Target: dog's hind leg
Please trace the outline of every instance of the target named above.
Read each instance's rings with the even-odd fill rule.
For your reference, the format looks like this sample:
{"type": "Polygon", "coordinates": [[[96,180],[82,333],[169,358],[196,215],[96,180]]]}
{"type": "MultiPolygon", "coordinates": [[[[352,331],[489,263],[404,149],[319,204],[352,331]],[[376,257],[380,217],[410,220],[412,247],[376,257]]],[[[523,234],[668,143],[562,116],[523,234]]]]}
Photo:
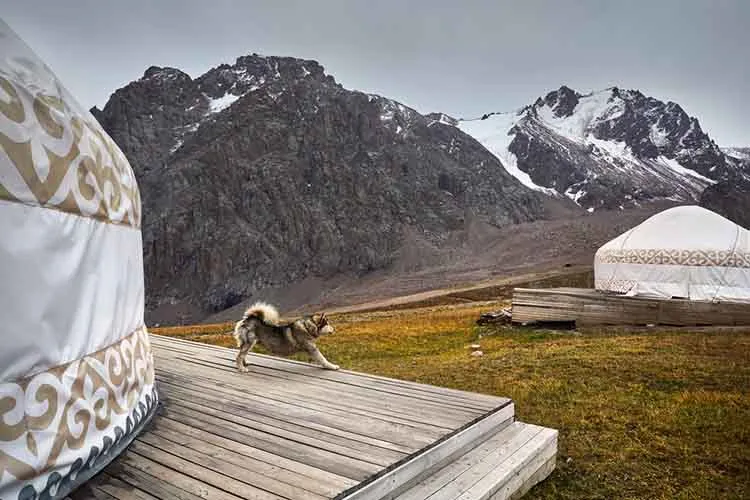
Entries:
{"type": "Polygon", "coordinates": [[[237,370],[244,373],[248,371],[247,365],[248,365],[246,358],[247,354],[252,350],[256,342],[256,339],[248,339],[249,341],[243,343],[239,351],[238,355],[236,359],[237,370]]]}
{"type": "Polygon", "coordinates": [[[310,357],[324,368],[330,370],[338,370],[339,366],[332,363],[327,360],[319,350],[315,347],[312,347],[307,350],[310,357]]]}

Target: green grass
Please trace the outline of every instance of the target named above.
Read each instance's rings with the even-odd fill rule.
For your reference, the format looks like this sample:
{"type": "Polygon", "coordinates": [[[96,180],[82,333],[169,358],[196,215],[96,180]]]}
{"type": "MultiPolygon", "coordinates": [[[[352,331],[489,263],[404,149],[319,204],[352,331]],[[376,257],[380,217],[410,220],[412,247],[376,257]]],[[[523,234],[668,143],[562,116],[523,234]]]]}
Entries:
{"type": "MultiPolygon", "coordinates": [[[[520,420],[560,429],[557,468],[546,481],[533,489],[525,498],[556,499],[750,499],[750,331],[697,331],[652,329],[632,332],[593,329],[565,332],[475,326],[479,307],[437,307],[433,308],[333,316],[337,334],[320,342],[327,357],[347,369],[513,398],[520,420]],[[484,357],[469,357],[469,343],[480,342],[484,357]]],[[[230,338],[221,333],[232,328],[226,324],[152,331],[231,346],[230,338]]]]}

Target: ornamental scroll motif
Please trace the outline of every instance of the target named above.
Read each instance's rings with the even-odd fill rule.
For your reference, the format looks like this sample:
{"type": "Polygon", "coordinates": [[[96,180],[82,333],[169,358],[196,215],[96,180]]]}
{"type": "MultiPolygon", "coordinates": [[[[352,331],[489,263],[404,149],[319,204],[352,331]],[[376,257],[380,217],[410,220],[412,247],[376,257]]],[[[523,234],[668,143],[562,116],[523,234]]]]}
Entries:
{"type": "Polygon", "coordinates": [[[59,96],[39,94],[34,96],[26,87],[14,85],[12,75],[0,73],[0,199],[51,208],[65,212],[116,224],[140,228],[141,212],[141,201],[135,178],[129,164],[121,151],[93,118],[76,112],[59,96]]]}
{"type": "Polygon", "coordinates": [[[15,382],[0,383],[0,493],[15,480],[24,481],[55,471],[59,474],[66,465],[65,454],[71,450],[81,450],[115,437],[115,427],[125,428],[124,421],[137,409],[145,394],[153,394],[154,374],[153,359],[146,329],[142,328],[112,346],[69,363],[15,382]]]}
{"type": "Polygon", "coordinates": [[[750,268],[750,253],[735,252],[729,251],[650,249],[643,250],[637,249],[629,249],[625,250],[600,250],[596,256],[597,260],[603,263],[612,263],[660,265],[679,265],[686,266],[750,268]]]}

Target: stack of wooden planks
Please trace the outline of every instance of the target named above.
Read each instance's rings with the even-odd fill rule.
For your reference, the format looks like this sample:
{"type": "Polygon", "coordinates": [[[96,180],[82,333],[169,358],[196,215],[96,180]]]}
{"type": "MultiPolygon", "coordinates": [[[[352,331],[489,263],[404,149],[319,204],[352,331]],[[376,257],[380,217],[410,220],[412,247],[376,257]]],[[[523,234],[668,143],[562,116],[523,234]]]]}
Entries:
{"type": "Polygon", "coordinates": [[[518,288],[514,290],[512,305],[512,321],[517,324],[550,323],[574,323],[578,326],[593,325],[658,325],[681,326],[733,326],[750,325],[750,304],[723,302],[712,302],[677,299],[658,299],[635,297],[604,293],[593,289],[564,288],[536,289],[518,288]]]}

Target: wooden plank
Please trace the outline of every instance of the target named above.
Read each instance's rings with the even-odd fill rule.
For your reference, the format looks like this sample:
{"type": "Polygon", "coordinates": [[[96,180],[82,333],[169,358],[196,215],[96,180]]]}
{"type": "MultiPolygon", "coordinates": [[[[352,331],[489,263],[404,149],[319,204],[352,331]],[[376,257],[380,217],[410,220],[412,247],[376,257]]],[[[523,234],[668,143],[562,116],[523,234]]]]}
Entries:
{"type": "Polygon", "coordinates": [[[82,485],[68,496],[65,500],[118,500],[117,498],[106,492],[101,490],[94,484],[94,480],[93,479],[82,485]]]}
{"type": "Polygon", "coordinates": [[[368,448],[363,444],[353,446],[349,443],[327,441],[311,436],[311,432],[303,433],[291,431],[257,422],[256,420],[232,414],[226,411],[227,405],[213,403],[220,408],[184,400],[177,402],[172,402],[169,407],[169,411],[186,411],[191,410],[204,415],[208,415],[244,426],[248,437],[256,436],[269,440],[293,443],[312,447],[331,452],[344,457],[354,458],[364,462],[385,467],[406,455],[402,453],[390,454],[389,450],[377,449],[373,447],[368,448]]]}
{"type": "Polygon", "coordinates": [[[407,488],[414,481],[421,480],[421,475],[442,466],[477,443],[481,439],[511,424],[514,416],[513,403],[509,404],[461,431],[438,443],[379,475],[370,482],[356,487],[351,491],[345,492],[340,496],[344,500],[378,500],[399,490],[407,488]]]}
{"type": "MultiPolygon", "coordinates": [[[[212,402],[221,402],[234,413],[239,414],[258,422],[318,438],[345,442],[357,447],[364,446],[365,449],[380,449],[392,452],[392,457],[398,459],[400,455],[407,454],[414,451],[413,447],[403,446],[355,432],[352,432],[328,425],[321,425],[304,418],[298,418],[288,412],[289,406],[277,411],[269,409],[269,405],[259,406],[250,406],[248,400],[223,393],[216,394],[198,393],[183,391],[180,387],[165,381],[161,382],[173,398],[177,397],[177,403],[188,400],[195,403],[208,404],[212,402]]],[[[367,428],[358,426],[357,420],[350,427],[357,428],[366,432],[367,428]]],[[[381,434],[370,433],[374,435],[382,436],[381,434]]]]}
{"type": "MultiPolygon", "coordinates": [[[[183,474],[193,478],[201,483],[198,489],[199,493],[207,484],[229,495],[221,495],[222,498],[231,498],[231,496],[252,500],[280,500],[282,497],[243,482],[221,472],[215,468],[207,469],[205,458],[200,456],[200,462],[186,459],[168,452],[160,447],[154,446],[141,440],[143,436],[135,440],[128,449],[134,453],[170,469],[174,472],[178,471],[183,474]]],[[[164,480],[172,481],[174,474],[167,474],[164,480]]]]}
{"type": "MultiPolygon", "coordinates": [[[[282,378],[283,383],[278,383],[279,379],[254,367],[250,367],[250,372],[241,374],[228,367],[216,367],[194,357],[175,357],[168,360],[173,363],[188,363],[191,368],[212,370],[210,376],[218,382],[231,383],[233,387],[246,387],[253,390],[271,391],[280,388],[288,393],[297,395],[304,394],[306,398],[325,403],[333,401],[340,405],[345,405],[368,410],[375,413],[392,415],[399,418],[420,423],[425,421],[424,415],[431,415],[431,424],[441,425],[445,428],[451,428],[464,421],[486,413],[479,411],[462,410],[433,403],[415,401],[399,395],[389,395],[385,397],[380,393],[369,391],[342,391],[329,385],[309,383],[310,377],[282,378]]],[[[164,358],[157,355],[156,359],[164,363],[164,358]]]]}
{"type": "MultiPolygon", "coordinates": [[[[267,380],[278,379],[303,384],[306,388],[324,393],[332,392],[341,396],[346,395],[348,399],[368,402],[375,398],[379,398],[383,408],[391,410],[395,412],[407,410],[411,412],[415,409],[430,412],[440,411],[444,415],[450,415],[459,419],[477,416],[487,412],[484,410],[474,409],[445,400],[439,401],[432,399],[427,400],[413,397],[390,390],[384,398],[382,389],[365,386],[353,386],[349,384],[342,384],[318,378],[268,367],[257,364],[251,364],[249,374],[236,374],[239,380],[253,379],[257,375],[263,375],[271,378],[267,380]]],[[[208,361],[205,357],[201,356],[200,359],[208,361]]],[[[234,374],[234,369],[230,368],[230,372],[234,374]]]]}
{"type": "Polygon", "coordinates": [[[153,488],[163,484],[168,484],[185,491],[195,496],[208,500],[237,500],[243,498],[229,493],[221,488],[216,487],[200,478],[193,477],[191,471],[195,469],[194,464],[187,463],[188,467],[183,468],[180,463],[175,464],[173,460],[166,460],[164,465],[161,461],[161,456],[150,453],[147,448],[145,454],[136,452],[134,448],[138,444],[136,439],[131,446],[128,452],[118,458],[117,462],[146,473],[154,479],[153,488]]]}
{"type": "MultiPolygon", "coordinates": [[[[279,383],[279,379],[260,373],[241,374],[228,366],[219,366],[190,356],[178,357],[165,357],[157,354],[155,358],[165,372],[178,373],[184,377],[191,375],[205,377],[209,377],[213,382],[236,388],[240,387],[246,390],[251,390],[257,393],[283,393],[297,395],[301,393],[307,395],[306,399],[315,398],[321,402],[342,406],[370,407],[377,408],[371,400],[352,394],[341,393],[330,388],[315,387],[308,385],[303,381],[279,383]],[[336,401],[332,401],[325,396],[336,395],[336,401]]],[[[411,407],[396,408],[392,403],[385,409],[380,408],[379,413],[390,415],[403,419],[419,421],[416,417],[408,411],[411,407]]],[[[446,425],[451,425],[453,421],[447,421],[446,425]]],[[[461,419],[466,417],[462,415],[461,419]]]]}
{"type": "Polygon", "coordinates": [[[534,437],[540,433],[540,428],[526,424],[520,424],[522,427],[520,431],[505,442],[500,443],[496,450],[484,456],[472,464],[471,468],[460,473],[428,498],[432,500],[453,500],[457,498],[483,478],[487,477],[498,465],[504,463],[512,454],[528,445],[534,437]]]}
{"type": "Polygon", "coordinates": [[[224,419],[220,419],[187,409],[181,409],[168,408],[165,413],[168,417],[188,425],[204,425],[206,429],[214,428],[218,432],[256,448],[293,460],[300,460],[315,467],[337,475],[360,481],[380,470],[383,467],[372,464],[309,446],[301,445],[257,433],[252,434],[243,426],[224,419]]]}
{"type": "MultiPolygon", "coordinates": [[[[430,426],[426,423],[418,426],[411,422],[403,422],[396,418],[370,414],[364,411],[346,407],[340,408],[319,404],[299,398],[284,397],[273,394],[260,395],[252,393],[247,393],[222,386],[223,395],[227,397],[244,398],[248,403],[252,402],[261,405],[282,408],[291,412],[298,410],[303,414],[307,414],[320,423],[332,422],[335,418],[342,419],[349,419],[352,424],[362,427],[369,426],[380,432],[383,439],[388,439],[399,444],[410,447],[428,444],[445,434],[447,430],[430,426]],[[351,417],[357,415],[356,420],[351,417]]],[[[179,377],[172,378],[157,374],[157,380],[161,383],[179,383],[179,377]]],[[[208,385],[205,390],[211,390],[208,385]]],[[[220,386],[216,385],[214,390],[220,386]]]]}
{"type": "MultiPolygon", "coordinates": [[[[531,490],[530,489],[540,482],[548,477],[554,470],[556,466],[556,455],[553,454],[550,458],[535,471],[532,475],[527,478],[519,488],[508,497],[508,500],[518,500],[531,490]]],[[[498,494],[496,494],[489,500],[502,500],[498,494]]],[[[533,469],[533,464],[528,467],[533,469]]]]}
{"type": "MultiPolygon", "coordinates": [[[[305,373],[281,369],[273,363],[267,363],[261,358],[251,355],[251,367],[268,375],[301,381],[307,384],[333,388],[337,391],[358,394],[367,391],[385,392],[399,398],[407,398],[411,401],[430,406],[439,405],[452,411],[459,411],[463,413],[474,411],[479,413],[488,411],[487,404],[450,395],[438,396],[415,390],[409,387],[389,386],[382,384],[356,384],[334,380],[320,376],[315,376],[313,372],[328,372],[315,368],[305,373]]],[[[236,373],[234,367],[234,354],[230,359],[225,355],[209,354],[205,351],[186,349],[173,345],[162,345],[156,352],[157,356],[177,358],[186,361],[190,361],[178,354],[188,355],[192,359],[198,359],[209,362],[212,368],[220,368],[236,373]]],[[[496,398],[496,406],[502,403],[504,398],[496,398]]]]}
{"type": "MultiPolygon", "coordinates": [[[[358,435],[365,439],[377,437],[397,447],[396,451],[402,451],[409,453],[422,446],[430,443],[435,438],[428,436],[423,436],[420,432],[415,433],[413,428],[377,419],[364,417],[353,420],[348,412],[338,412],[332,413],[330,409],[325,412],[319,410],[246,394],[239,391],[220,391],[220,396],[228,401],[251,405],[255,412],[276,417],[283,415],[290,419],[294,419],[299,422],[307,422],[310,426],[317,425],[324,429],[332,428],[340,429],[353,435],[358,435]]],[[[161,375],[157,375],[157,380],[164,389],[165,395],[175,394],[178,400],[185,397],[192,397],[192,393],[179,391],[173,381],[161,375]]],[[[207,385],[206,390],[210,390],[207,385]]]]}
{"type": "Polygon", "coordinates": [[[416,417],[402,417],[386,411],[377,411],[370,405],[365,407],[324,399],[294,388],[279,389],[277,383],[273,386],[258,383],[253,385],[239,387],[229,379],[213,374],[193,370],[190,366],[183,366],[182,371],[187,375],[193,375],[193,377],[171,374],[158,376],[162,378],[190,383],[191,379],[199,379],[212,384],[215,390],[219,388],[224,390],[237,391],[250,395],[287,404],[309,408],[319,411],[350,415],[358,415],[388,422],[408,428],[413,432],[432,437],[438,436],[464,422],[469,419],[455,420],[452,425],[442,422],[438,424],[425,419],[420,420],[416,417]]]}
{"type": "MultiPolygon", "coordinates": [[[[212,445],[240,456],[243,463],[265,475],[276,478],[290,484],[303,483],[306,489],[325,496],[334,496],[338,493],[357,484],[356,481],[316,468],[304,463],[278,456],[236,441],[164,417],[159,420],[157,431],[168,430],[182,436],[186,443],[193,443],[193,439],[199,442],[212,445]]],[[[213,456],[222,456],[219,450],[213,456]]]]}
{"type": "MultiPolygon", "coordinates": [[[[360,384],[367,384],[393,390],[398,389],[404,391],[409,390],[414,391],[414,396],[423,395],[433,395],[440,398],[451,399],[459,403],[470,405],[477,405],[478,409],[482,409],[488,411],[505,403],[509,399],[493,396],[448,388],[439,387],[421,383],[394,379],[370,374],[359,373],[342,370],[333,372],[320,369],[312,365],[294,360],[274,357],[261,354],[251,354],[253,362],[278,369],[292,371],[310,376],[341,383],[360,384]]],[[[154,344],[163,346],[178,345],[200,350],[207,349],[226,357],[229,361],[233,361],[237,350],[181,339],[150,334],[154,344]]]]}
{"type": "Polygon", "coordinates": [[[158,498],[123,481],[117,478],[107,474],[103,474],[101,482],[97,485],[99,489],[109,494],[113,497],[119,500],[159,500],[158,498]]]}
{"type": "Polygon", "coordinates": [[[507,500],[545,463],[555,456],[557,448],[557,432],[550,429],[544,429],[521,449],[512,454],[507,460],[500,464],[455,500],[507,500]],[[497,480],[502,477],[504,481],[497,480]]]}
{"type": "Polygon", "coordinates": [[[579,325],[637,325],[658,324],[676,326],[736,325],[741,324],[750,325],[750,304],[738,303],[718,303],[678,299],[660,299],[641,297],[629,297],[618,295],[601,293],[593,290],[545,289],[515,289],[513,300],[513,321],[519,323],[575,321],[579,325]]]}
{"type": "Polygon", "coordinates": [[[428,477],[397,497],[400,500],[424,500],[431,496],[447,485],[457,477],[465,472],[488,455],[496,450],[501,446],[517,436],[526,426],[520,422],[514,422],[495,435],[481,443],[477,447],[470,450],[462,456],[428,477]]]}
{"type": "Polygon", "coordinates": [[[326,497],[293,485],[282,482],[263,474],[259,470],[246,468],[249,463],[243,463],[239,466],[237,461],[232,459],[232,455],[225,450],[206,444],[201,445],[193,439],[187,446],[186,440],[170,431],[162,430],[146,433],[138,438],[139,442],[148,444],[156,448],[198,465],[206,470],[229,476],[251,487],[266,491],[282,498],[292,498],[302,500],[324,500],[326,497]]]}
{"type": "Polygon", "coordinates": [[[158,478],[139,469],[127,464],[125,460],[119,460],[105,470],[113,477],[116,477],[124,482],[133,486],[138,489],[148,491],[161,500],[201,500],[201,497],[179,488],[163,478],[158,478]]]}

